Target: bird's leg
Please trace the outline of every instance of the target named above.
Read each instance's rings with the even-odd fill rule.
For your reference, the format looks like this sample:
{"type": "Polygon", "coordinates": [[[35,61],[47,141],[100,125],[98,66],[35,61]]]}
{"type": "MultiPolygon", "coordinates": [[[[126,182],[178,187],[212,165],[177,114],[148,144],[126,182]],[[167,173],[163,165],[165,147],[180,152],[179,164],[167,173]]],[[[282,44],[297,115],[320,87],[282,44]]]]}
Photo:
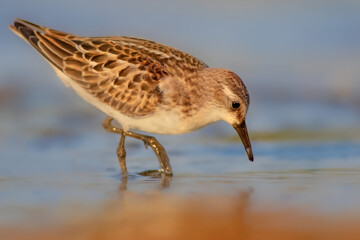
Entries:
{"type": "Polygon", "coordinates": [[[164,148],[154,137],[150,136],[143,135],[129,131],[125,132],[121,129],[113,126],[111,123],[114,118],[108,117],[103,121],[103,126],[107,131],[120,134],[122,135],[117,151],[122,173],[126,170],[125,158],[126,154],[125,150],[124,145],[125,136],[127,136],[142,140],[146,147],[151,146],[157,157],[160,163],[161,169],[157,171],[147,171],[140,173],[143,175],[151,176],[164,174],[172,177],[172,171],[168,157],[164,148]],[[123,160],[123,165],[121,164],[123,160]]]}
{"type": "Polygon", "coordinates": [[[124,132],[121,136],[119,144],[117,150],[118,159],[120,164],[121,170],[122,177],[127,175],[126,158],[126,153],[124,145],[125,141],[125,134],[124,132]]]}
{"type": "Polygon", "coordinates": [[[156,175],[156,173],[164,174],[170,176],[172,176],[172,169],[170,165],[169,159],[166,152],[164,148],[157,140],[157,139],[151,136],[143,135],[129,131],[125,133],[127,137],[128,136],[142,140],[144,142],[146,149],[148,145],[152,148],[158,159],[161,167],[161,169],[157,171],[147,171],[140,173],[143,175],[151,176],[152,175],[156,175]]]}
{"type": "Polygon", "coordinates": [[[118,134],[122,134],[125,132],[121,129],[116,127],[114,127],[111,123],[113,119],[114,118],[108,117],[107,117],[103,120],[102,124],[103,128],[109,132],[118,133],[118,134]]]}
{"type": "Polygon", "coordinates": [[[126,157],[126,153],[124,145],[125,141],[125,133],[122,129],[118,128],[115,127],[111,125],[112,118],[111,117],[107,117],[103,122],[103,124],[102,124],[105,129],[110,132],[121,134],[120,142],[119,143],[117,149],[117,154],[121,169],[121,172],[122,176],[127,176],[126,157]]]}

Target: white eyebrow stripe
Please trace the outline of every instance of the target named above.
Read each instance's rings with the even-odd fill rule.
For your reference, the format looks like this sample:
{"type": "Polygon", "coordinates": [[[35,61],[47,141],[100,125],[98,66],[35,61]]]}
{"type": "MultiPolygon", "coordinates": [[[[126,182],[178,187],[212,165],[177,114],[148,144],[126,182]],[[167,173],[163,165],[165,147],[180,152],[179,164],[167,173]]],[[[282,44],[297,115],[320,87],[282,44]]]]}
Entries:
{"type": "Polygon", "coordinates": [[[224,92],[231,100],[237,100],[239,97],[230,90],[227,86],[223,86],[224,92]]]}

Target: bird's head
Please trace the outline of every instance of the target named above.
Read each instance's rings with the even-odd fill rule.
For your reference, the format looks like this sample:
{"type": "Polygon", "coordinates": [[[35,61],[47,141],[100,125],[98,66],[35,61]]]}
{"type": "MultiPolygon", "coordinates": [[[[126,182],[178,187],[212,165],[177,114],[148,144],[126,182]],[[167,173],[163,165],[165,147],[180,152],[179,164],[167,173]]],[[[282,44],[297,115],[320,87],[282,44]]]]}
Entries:
{"type": "Polygon", "coordinates": [[[209,68],[205,74],[212,78],[212,86],[207,86],[214,96],[214,102],[213,103],[219,111],[220,117],[223,120],[227,122],[234,127],[240,137],[245,148],[247,154],[250,161],[253,161],[253,155],[250,141],[245,121],[246,116],[249,105],[249,94],[241,78],[234,73],[230,71],[225,69],[209,68]]]}

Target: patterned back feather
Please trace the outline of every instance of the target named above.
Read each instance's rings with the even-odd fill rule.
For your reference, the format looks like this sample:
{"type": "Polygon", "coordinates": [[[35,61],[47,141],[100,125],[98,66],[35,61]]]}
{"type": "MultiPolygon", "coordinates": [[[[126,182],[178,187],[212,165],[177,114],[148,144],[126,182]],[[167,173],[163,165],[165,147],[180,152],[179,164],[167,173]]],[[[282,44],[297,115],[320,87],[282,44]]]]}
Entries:
{"type": "Polygon", "coordinates": [[[125,115],[132,117],[146,116],[154,112],[156,108],[163,100],[162,92],[159,88],[159,82],[169,76],[180,79],[193,75],[207,67],[204,63],[188,54],[175,49],[149,40],[127,37],[82,37],[58,31],[34,24],[23,20],[17,19],[10,28],[12,30],[30,44],[55,67],[72,79],[77,84],[87,91],[91,95],[125,115]]]}

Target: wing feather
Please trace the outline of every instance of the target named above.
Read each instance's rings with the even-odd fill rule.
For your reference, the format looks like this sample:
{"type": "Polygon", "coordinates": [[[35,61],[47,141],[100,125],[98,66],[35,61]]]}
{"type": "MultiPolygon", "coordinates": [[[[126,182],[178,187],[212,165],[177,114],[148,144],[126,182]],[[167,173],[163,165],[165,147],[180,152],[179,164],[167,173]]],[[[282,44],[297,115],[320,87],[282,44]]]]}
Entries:
{"type": "Polygon", "coordinates": [[[163,94],[159,88],[159,82],[169,76],[176,77],[180,79],[184,76],[188,76],[207,67],[204,63],[190,55],[170,47],[151,41],[137,38],[125,37],[96,37],[92,38],[76,36],[37,25],[24,20],[17,19],[10,28],[18,35],[28,42],[51,63],[94,97],[106,104],[126,115],[132,117],[146,116],[155,112],[157,106],[163,102],[163,94]]]}

